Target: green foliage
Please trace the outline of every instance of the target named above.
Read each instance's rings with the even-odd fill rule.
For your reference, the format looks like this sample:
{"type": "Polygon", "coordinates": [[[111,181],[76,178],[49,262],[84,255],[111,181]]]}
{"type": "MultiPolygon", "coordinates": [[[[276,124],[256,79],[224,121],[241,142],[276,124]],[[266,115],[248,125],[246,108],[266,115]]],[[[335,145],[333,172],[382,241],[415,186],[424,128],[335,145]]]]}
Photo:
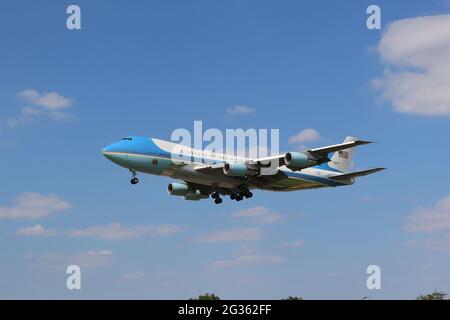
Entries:
{"type": "Polygon", "coordinates": [[[432,293],[424,295],[420,295],[418,298],[417,296],[417,300],[446,300],[447,294],[442,291],[434,290],[432,293]]]}
{"type": "Polygon", "coordinates": [[[204,295],[199,295],[198,298],[192,298],[189,300],[220,300],[220,298],[214,294],[205,293],[204,295]]]}

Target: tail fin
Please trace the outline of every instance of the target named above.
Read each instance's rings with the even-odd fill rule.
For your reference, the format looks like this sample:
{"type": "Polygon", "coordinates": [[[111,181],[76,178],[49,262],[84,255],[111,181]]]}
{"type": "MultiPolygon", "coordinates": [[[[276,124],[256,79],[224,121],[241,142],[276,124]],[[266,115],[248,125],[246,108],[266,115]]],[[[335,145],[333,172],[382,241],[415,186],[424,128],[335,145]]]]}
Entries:
{"type": "MultiPolygon", "coordinates": [[[[348,148],[350,149],[346,149],[335,152],[331,158],[331,161],[327,163],[329,166],[342,172],[348,172],[350,167],[351,166],[355,148],[348,148]]],[[[348,136],[344,141],[344,143],[358,140],[358,139],[354,137],[348,136]]]]}

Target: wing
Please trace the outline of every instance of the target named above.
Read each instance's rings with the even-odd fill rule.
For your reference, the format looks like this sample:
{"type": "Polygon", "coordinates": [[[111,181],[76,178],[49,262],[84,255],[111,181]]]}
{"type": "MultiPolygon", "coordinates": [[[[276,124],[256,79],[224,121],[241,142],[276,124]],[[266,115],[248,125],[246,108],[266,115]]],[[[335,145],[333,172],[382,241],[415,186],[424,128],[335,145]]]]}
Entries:
{"type": "Polygon", "coordinates": [[[225,164],[223,163],[219,163],[221,164],[207,165],[201,165],[194,167],[194,170],[201,173],[210,174],[223,174],[223,168],[225,164]]]}
{"type": "MultiPolygon", "coordinates": [[[[328,154],[334,152],[351,148],[361,145],[365,145],[373,142],[362,140],[352,140],[354,141],[343,142],[343,143],[312,149],[305,151],[305,154],[308,154],[312,160],[316,160],[316,164],[314,165],[330,161],[328,158],[328,154]]],[[[270,166],[272,160],[279,161],[280,166],[286,165],[285,160],[285,154],[281,154],[283,155],[279,155],[261,158],[249,160],[250,164],[258,165],[263,167],[266,166],[270,166]]]]}
{"type": "MultiPolygon", "coordinates": [[[[355,147],[361,145],[365,145],[372,142],[367,141],[355,139],[355,140],[333,145],[308,150],[301,153],[308,158],[307,164],[302,167],[296,169],[298,170],[331,161],[328,156],[330,153],[355,147]]],[[[285,165],[289,166],[286,162],[286,154],[279,155],[247,160],[245,164],[248,170],[247,175],[252,176],[257,176],[261,174],[261,168],[277,168],[285,165]],[[272,166],[275,160],[276,165],[272,166]]],[[[214,174],[219,175],[223,174],[223,170],[225,163],[209,165],[201,165],[194,168],[196,171],[209,174],[214,174]]]]}
{"type": "Polygon", "coordinates": [[[340,144],[332,145],[324,147],[312,149],[308,150],[308,152],[314,155],[321,155],[330,153],[355,147],[360,145],[364,145],[372,143],[373,142],[361,140],[355,140],[353,141],[345,142],[340,144]]]}

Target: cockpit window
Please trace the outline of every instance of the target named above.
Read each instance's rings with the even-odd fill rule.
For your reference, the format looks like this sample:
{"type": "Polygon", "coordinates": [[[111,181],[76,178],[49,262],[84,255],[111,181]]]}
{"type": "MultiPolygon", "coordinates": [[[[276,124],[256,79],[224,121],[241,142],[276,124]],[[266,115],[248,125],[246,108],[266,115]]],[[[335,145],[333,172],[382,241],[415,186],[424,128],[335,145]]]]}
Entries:
{"type": "Polygon", "coordinates": [[[121,139],[123,140],[127,140],[132,141],[132,138],[128,137],[121,139]]]}

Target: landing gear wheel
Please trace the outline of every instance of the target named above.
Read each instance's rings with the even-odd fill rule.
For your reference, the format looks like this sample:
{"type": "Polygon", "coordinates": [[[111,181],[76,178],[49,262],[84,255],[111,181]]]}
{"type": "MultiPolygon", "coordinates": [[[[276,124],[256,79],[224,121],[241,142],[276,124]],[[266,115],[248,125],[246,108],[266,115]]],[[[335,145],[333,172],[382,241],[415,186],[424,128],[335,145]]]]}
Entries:
{"type": "Polygon", "coordinates": [[[130,181],[132,185],[134,185],[138,183],[139,181],[137,177],[135,176],[137,175],[135,170],[134,169],[130,169],[131,174],[132,172],[132,177],[131,181],[130,181]]]}
{"type": "Polygon", "coordinates": [[[235,194],[231,194],[230,197],[231,200],[235,200],[236,199],[236,195],[235,194]]]}
{"type": "Polygon", "coordinates": [[[214,199],[216,199],[220,197],[219,193],[216,192],[214,193],[210,196],[214,199]]]}
{"type": "Polygon", "coordinates": [[[240,201],[243,200],[243,197],[240,193],[237,197],[236,195],[236,201],[240,201]]]}
{"type": "Polygon", "coordinates": [[[245,197],[246,198],[251,198],[253,195],[253,193],[249,191],[247,191],[247,193],[246,191],[244,195],[245,197]]]}
{"type": "Polygon", "coordinates": [[[221,198],[217,198],[214,200],[215,204],[218,204],[222,203],[222,199],[221,198]]]}

